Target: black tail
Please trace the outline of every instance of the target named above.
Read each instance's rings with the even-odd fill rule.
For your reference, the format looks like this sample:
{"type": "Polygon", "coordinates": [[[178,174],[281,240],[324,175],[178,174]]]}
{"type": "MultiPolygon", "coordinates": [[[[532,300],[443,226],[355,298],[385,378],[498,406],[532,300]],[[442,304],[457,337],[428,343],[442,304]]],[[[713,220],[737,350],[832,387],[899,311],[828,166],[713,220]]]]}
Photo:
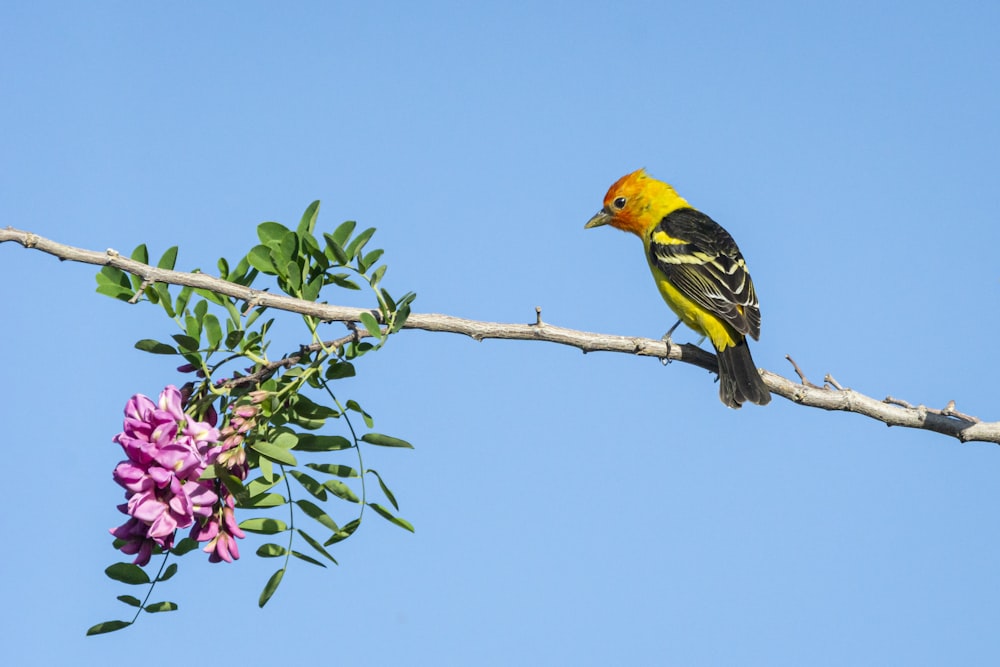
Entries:
{"type": "Polygon", "coordinates": [[[746,340],[744,339],[734,346],[718,351],[720,386],[720,397],[723,403],[732,408],[740,408],[742,403],[747,401],[760,405],[764,405],[770,402],[771,396],[758,371],[750,353],[746,340]]]}

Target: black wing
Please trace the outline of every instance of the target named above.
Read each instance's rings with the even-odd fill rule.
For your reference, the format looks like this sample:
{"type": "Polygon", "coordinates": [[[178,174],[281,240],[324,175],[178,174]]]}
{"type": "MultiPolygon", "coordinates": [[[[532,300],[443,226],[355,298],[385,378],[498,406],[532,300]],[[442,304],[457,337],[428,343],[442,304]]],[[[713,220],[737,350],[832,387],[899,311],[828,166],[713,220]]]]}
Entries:
{"type": "Polygon", "coordinates": [[[651,231],[649,247],[650,260],[682,294],[709,311],[718,315],[740,333],[758,339],[760,328],[760,315],[757,297],[743,257],[731,235],[710,217],[694,209],[684,208],[670,213],[651,231]]]}

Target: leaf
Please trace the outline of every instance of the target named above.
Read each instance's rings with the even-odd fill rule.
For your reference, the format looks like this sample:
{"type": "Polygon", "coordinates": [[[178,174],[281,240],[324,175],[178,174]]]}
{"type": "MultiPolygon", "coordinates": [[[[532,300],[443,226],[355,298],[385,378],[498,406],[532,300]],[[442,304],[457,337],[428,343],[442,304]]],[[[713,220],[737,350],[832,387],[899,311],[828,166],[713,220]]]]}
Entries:
{"type": "Polygon", "coordinates": [[[263,534],[276,534],[288,530],[287,526],[282,520],[264,517],[246,519],[239,523],[239,527],[244,530],[251,532],[263,534]]]}
{"type": "Polygon", "coordinates": [[[333,359],[324,374],[326,379],[333,380],[356,376],[356,371],[353,365],[349,362],[333,359]]]}
{"type": "Polygon", "coordinates": [[[116,598],[129,606],[136,607],[141,607],[141,601],[137,598],[133,596],[127,595],[120,595],[116,598]]]}
{"type": "Polygon", "coordinates": [[[379,340],[383,339],[383,334],[376,318],[369,311],[362,311],[359,317],[361,322],[369,333],[374,337],[379,340]]]}
{"type": "Polygon", "coordinates": [[[348,538],[355,532],[360,525],[360,519],[354,519],[343,527],[335,534],[328,539],[324,544],[325,547],[348,538]]]}
{"type": "Polygon", "coordinates": [[[346,406],[349,409],[359,413],[362,417],[368,428],[373,428],[373,420],[371,416],[363,410],[357,402],[352,399],[347,401],[346,406]]]}
{"type": "Polygon", "coordinates": [[[313,234],[320,206],[320,200],[315,200],[308,206],[303,214],[297,229],[298,234],[313,234]]]}
{"type": "Polygon", "coordinates": [[[273,543],[265,543],[258,548],[256,552],[257,556],[266,558],[271,557],[279,557],[285,555],[288,551],[283,547],[273,543]]]}
{"type": "Polygon", "coordinates": [[[156,581],[167,581],[175,575],[178,570],[178,566],[176,563],[172,563],[164,570],[163,574],[157,577],[156,581]]]}
{"type": "Polygon", "coordinates": [[[180,291],[175,301],[174,309],[176,314],[183,315],[189,301],[190,297],[193,292],[193,288],[185,286],[180,291]]]}
{"type": "Polygon", "coordinates": [[[89,636],[111,632],[119,630],[129,626],[131,622],[117,620],[112,621],[106,621],[95,625],[88,629],[86,633],[89,636]]]}
{"type": "Polygon", "coordinates": [[[142,568],[137,565],[130,563],[119,562],[112,565],[105,569],[105,573],[109,578],[131,585],[139,585],[151,583],[148,575],[142,568]]]}
{"type": "Polygon", "coordinates": [[[200,342],[198,338],[183,334],[174,334],[171,336],[178,345],[180,350],[188,352],[197,352],[200,347],[200,342]]]}
{"type": "Polygon", "coordinates": [[[228,333],[225,339],[225,345],[227,350],[234,350],[242,342],[246,333],[243,329],[234,329],[228,333]]]}
{"type": "Polygon", "coordinates": [[[181,556],[199,547],[199,543],[191,538],[185,537],[178,542],[170,551],[177,556],[181,556]]]}
{"type": "Polygon", "coordinates": [[[311,452],[337,451],[351,448],[353,445],[346,437],[334,435],[332,436],[321,436],[309,434],[301,434],[294,448],[296,451],[311,452]]]}
{"type": "Polygon", "coordinates": [[[356,222],[349,220],[338,226],[330,236],[333,241],[338,245],[343,246],[352,233],[356,226],[356,222]]]}
{"type": "Polygon", "coordinates": [[[277,222],[264,222],[257,226],[257,234],[262,244],[273,247],[277,245],[290,231],[287,227],[277,222]]]}
{"type": "Polygon", "coordinates": [[[295,502],[305,514],[312,518],[333,532],[339,531],[340,529],[330,516],[319,507],[308,500],[298,498],[295,502]]]}
{"type": "Polygon", "coordinates": [[[270,249],[264,245],[257,245],[248,253],[247,258],[249,264],[254,268],[267,275],[276,275],[278,273],[273,261],[270,249]]]}
{"type": "Polygon", "coordinates": [[[272,479],[256,478],[247,483],[246,488],[250,497],[256,497],[272,488],[282,479],[279,475],[276,479],[272,479]]]}
{"type": "Polygon", "coordinates": [[[143,609],[149,613],[155,613],[173,611],[178,609],[178,605],[173,602],[163,601],[148,605],[143,609]]]}
{"type": "Polygon", "coordinates": [[[292,470],[288,473],[312,495],[321,501],[326,501],[327,495],[325,489],[321,483],[308,475],[298,470],[292,470]]]}
{"type": "Polygon", "coordinates": [[[255,496],[251,496],[244,502],[239,505],[243,508],[266,508],[280,506],[287,502],[285,498],[281,494],[273,493],[268,493],[255,496]]]}
{"type": "Polygon", "coordinates": [[[320,543],[304,531],[298,528],[297,531],[304,540],[319,553],[335,564],[338,564],[336,560],[326,551],[320,543]]]}
{"type": "Polygon", "coordinates": [[[294,550],[290,551],[291,555],[304,561],[322,567],[326,567],[324,564],[317,560],[300,552],[294,550]]]}
{"type": "Polygon", "coordinates": [[[345,266],[349,263],[349,259],[341,244],[336,242],[331,234],[324,234],[324,238],[326,242],[327,249],[325,253],[327,257],[334,261],[340,266],[345,266]]]}
{"type": "Polygon", "coordinates": [[[167,344],[151,339],[143,339],[135,343],[135,348],[144,351],[156,354],[178,354],[178,351],[173,347],[167,344]]]}
{"type": "Polygon", "coordinates": [[[408,448],[413,449],[413,445],[404,440],[378,433],[371,432],[364,434],[361,438],[362,441],[373,445],[389,447],[408,448]]]}
{"type": "Polygon", "coordinates": [[[131,255],[131,259],[144,264],[148,264],[148,250],[146,244],[141,244],[133,250],[131,255]]]}
{"type": "Polygon", "coordinates": [[[345,484],[337,480],[328,480],[322,484],[333,494],[342,499],[355,503],[359,503],[360,500],[356,494],[345,484]]]}
{"type": "Polygon", "coordinates": [[[293,454],[286,449],[272,443],[264,441],[256,441],[250,445],[250,448],[265,457],[277,463],[293,466],[298,464],[293,454]]]}
{"type": "Polygon", "coordinates": [[[348,278],[347,279],[347,274],[334,274],[330,276],[330,281],[340,287],[345,289],[356,290],[361,290],[360,286],[356,283],[348,278]]]}
{"type": "Polygon", "coordinates": [[[345,251],[349,257],[353,258],[358,254],[375,232],[375,228],[367,228],[359,234],[345,246],[345,251]]]}
{"type": "Polygon", "coordinates": [[[306,466],[320,472],[346,478],[353,478],[359,476],[356,470],[349,466],[338,464],[327,464],[307,463],[306,466]]]}
{"type": "Polygon", "coordinates": [[[398,511],[399,507],[394,495],[384,482],[383,480],[377,471],[373,469],[369,469],[365,471],[375,475],[382,491],[387,498],[396,510],[398,511]]]}
{"type": "Polygon", "coordinates": [[[406,520],[395,516],[382,506],[376,503],[368,503],[369,506],[379,514],[391,522],[411,532],[415,532],[413,526],[406,520]]]}
{"type": "Polygon", "coordinates": [[[209,346],[213,349],[217,349],[222,340],[222,333],[221,326],[217,317],[211,313],[205,316],[203,324],[209,346]]]}
{"type": "Polygon", "coordinates": [[[162,255],[157,265],[158,268],[162,269],[173,270],[175,266],[178,253],[178,246],[172,246],[162,255]]]}
{"type": "Polygon", "coordinates": [[[135,294],[134,290],[130,287],[128,288],[110,284],[99,284],[95,291],[98,293],[113,298],[124,301],[129,301],[135,294]]]}
{"type": "Polygon", "coordinates": [[[284,568],[278,570],[270,577],[261,593],[258,603],[260,608],[261,607],[265,606],[277,589],[283,577],[285,570],[284,568]]]}

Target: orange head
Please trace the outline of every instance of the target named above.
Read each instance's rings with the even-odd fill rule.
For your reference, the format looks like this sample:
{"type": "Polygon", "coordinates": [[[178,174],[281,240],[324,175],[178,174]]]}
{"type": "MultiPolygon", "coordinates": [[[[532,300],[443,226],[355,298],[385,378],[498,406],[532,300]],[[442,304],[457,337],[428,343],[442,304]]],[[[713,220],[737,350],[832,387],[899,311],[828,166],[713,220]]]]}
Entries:
{"type": "Polygon", "coordinates": [[[585,228],[607,225],[642,236],[668,214],[677,209],[690,206],[669,184],[650,177],[643,168],[619,178],[609,189],[605,195],[603,208],[586,223],[585,228]]]}

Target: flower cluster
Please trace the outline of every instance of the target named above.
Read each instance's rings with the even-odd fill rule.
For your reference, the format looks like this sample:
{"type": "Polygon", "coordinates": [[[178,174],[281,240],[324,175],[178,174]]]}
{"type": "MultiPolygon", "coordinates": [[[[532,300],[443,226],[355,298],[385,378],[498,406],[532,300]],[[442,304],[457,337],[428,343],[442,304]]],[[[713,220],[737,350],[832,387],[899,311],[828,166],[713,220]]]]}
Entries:
{"type": "MultiPolygon", "coordinates": [[[[219,431],[213,424],[217,418],[212,409],[206,417],[209,421],[196,421],[184,413],[182,394],[175,386],[168,386],[161,392],[157,404],[142,394],[134,395],[126,405],[123,431],[113,439],[121,445],[127,458],[118,464],[113,473],[114,480],[126,489],[126,502],[118,508],[130,517],[123,525],[111,530],[112,535],[124,541],[121,551],[136,555],[134,563],[145,566],[149,561],[154,545],[167,549],[172,548],[176,530],[194,525],[192,537],[201,536],[214,517],[227,511],[233,527],[232,498],[221,498],[215,480],[200,478],[222,450],[219,431]]],[[[238,528],[230,533],[243,537],[238,528]]],[[[225,555],[235,550],[230,548],[225,555]]]]}

